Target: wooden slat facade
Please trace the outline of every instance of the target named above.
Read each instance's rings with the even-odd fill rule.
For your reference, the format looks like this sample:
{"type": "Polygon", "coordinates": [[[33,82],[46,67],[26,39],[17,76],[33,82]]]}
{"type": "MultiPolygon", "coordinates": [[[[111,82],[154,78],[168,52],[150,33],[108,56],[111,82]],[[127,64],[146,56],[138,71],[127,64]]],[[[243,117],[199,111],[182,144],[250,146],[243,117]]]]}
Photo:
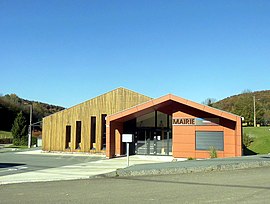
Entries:
{"type": "Polygon", "coordinates": [[[134,106],[145,102],[151,100],[151,98],[143,95],[124,88],[119,88],[104,94],[80,104],[70,108],[51,115],[47,117],[43,118],[42,147],[44,151],[60,151],[83,152],[89,152],[93,153],[100,152],[106,152],[103,148],[102,139],[102,114],[110,115],[116,113],[134,106]],[[76,148],[76,121],[81,121],[81,137],[80,148],[76,148]],[[96,129],[95,144],[91,139],[91,118],[92,116],[96,117],[96,129]],[[66,126],[71,126],[70,142],[68,149],[66,146],[66,126]],[[92,145],[96,148],[91,148],[92,145]]]}

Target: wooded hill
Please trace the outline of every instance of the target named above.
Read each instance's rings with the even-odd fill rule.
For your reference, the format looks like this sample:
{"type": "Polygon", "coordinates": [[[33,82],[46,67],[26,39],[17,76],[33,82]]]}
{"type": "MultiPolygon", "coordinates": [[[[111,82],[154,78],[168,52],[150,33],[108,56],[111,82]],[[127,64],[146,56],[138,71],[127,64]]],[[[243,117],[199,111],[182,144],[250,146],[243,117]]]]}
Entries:
{"type": "MultiPolygon", "coordinates": [[[[254,97],[255,95],[256,115],[256,120],[257,124],[264,125],[270,125],[270,90],[263,91],[255,91],[257,92],[246,91],[241,94],[232,96],[211,104],[212,99],[207,99],[207,105],[244,117],[244,122],[251,126],[253,125],[254,101],[254,97]]],[[[30,110],[29,105],[32,104],[33,106],[33,116],[32,123],[34,123],[42,120],[42,118],[49,115],[64,109],[63,107],[48,104],[39,102],[26,100],[19,97],[15,94],[9,94],[11,95],[0,96],[0,130],[9,131],[11,130],[13,122],[18,113],[21,111],[27,120],[28,125],[29,123],[29,116],[30,110]]]]}
{"type": "Polygon", "coordinates": [[[32,104],[33,108],[33,114],[32,123],[38,122],[42,120],[42,118],[49,115],[64,109],[63,107],[51,105],[49,104],[33,101],[26,100],[19,97],[15,94],[9,94],[11,95],[0,96],[0,130],[9,131],[11,130],[14,120],[19,112],[22,111],[24,116],[27,120],[28,125],[29,124],[30,116],[30,104],[32,104]]]}
{"type": "Polygon", "coordinates": [[[212,104],[207,104],[209,105],[222,110],[233,113],[240,116],[244,117],[244,121],[242,121],[248,125],[248,126],[252,126],[254,122],[254,95],[255,97],[256,121],[257,124],[264,125],[269,125],[270,123],[270,90],[266,90],[262,91],[255,91],[257,92],[246,91],[241,94],[232,96],[219,101],[212,104]]]}

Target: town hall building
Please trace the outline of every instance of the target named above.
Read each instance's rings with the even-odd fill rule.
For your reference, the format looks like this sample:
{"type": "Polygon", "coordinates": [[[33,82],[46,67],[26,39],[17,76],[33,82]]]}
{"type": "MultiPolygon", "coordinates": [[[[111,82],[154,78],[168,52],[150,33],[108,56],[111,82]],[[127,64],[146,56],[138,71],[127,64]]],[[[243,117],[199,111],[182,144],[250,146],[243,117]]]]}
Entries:
{"type": "Polygon", "coordinates": [[[101,95],[75,106],[43,118],[42,147],[44,151],[79,152],[83,152],[99,154],[106,154],[107,158],[111,158],[126,154],[126,147],[122,140],[122,134],[132,134],[134,139],[130,144],[130,153],[140,155],[168,155],[178,158],[209,158],[209,149],[214,148],[217,152],[218,157],[234,157],[242,155],[242,124],[241,117],[236,115],[201,104],[170,94],[154,99],[124,88],[117,88],[117,89],[101,95]]]}

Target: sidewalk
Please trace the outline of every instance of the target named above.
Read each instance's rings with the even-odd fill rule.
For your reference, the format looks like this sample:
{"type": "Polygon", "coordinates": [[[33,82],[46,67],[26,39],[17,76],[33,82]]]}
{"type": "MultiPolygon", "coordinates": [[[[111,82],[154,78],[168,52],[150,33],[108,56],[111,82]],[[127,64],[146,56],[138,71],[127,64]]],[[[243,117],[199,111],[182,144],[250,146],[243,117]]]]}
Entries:
{"type": "Polygon", "coordinates": [[[11,145],[13,144],[0,144],[0,153],[8,152],[13,151],[15,151],[15,148],[6,148],[11,145]]]}
{"type": "Polygon", "coordinates": [[[233,170],[250,168],[254,168],[266,166],[270,166],[270,155],[268,154],[266,155],[261,155],[247,156],[231,158],[223,158],[199,160],[187,160],[183,162],[176,161],[176,162],[163,163],[153,164],[148,164],[136,165],[128,167],[124,169],[119,169],[114,172],[102,175],[96,177],[117,177],[132,176],[155,175],[178,174],[184,173],[201,172],[217,171],[228,170],[233,170]]]}
{"type": "MultiPolygon", "coordinates": [[[[127,157],[121,157],[113,159],[105,159],[105,156],[98,155],[80,154],[67,154],[70,156],[86,156],[90,157],[92,156],[96,157],[98,156],[103,158],[97,161],[87,162],[81,163],[74,165],[63,166],[55,168],[50,168],[34,171],[25,172],[3,176],[0,177],[0,185],[3,184],[17,183],[30,182],[53,181],[64,180],[87,179],[101,174],[107,174],[115,171],[119,169],[127,168],[127,157]]],[[[171,162],[173,159],[172,157],[138,156],[130,156],[129,166],[133,166],[142,164],[146,164],[162,163],[166,162],[167,163],[171,162]]],[[[57,156],[66,154],[64,153],[44,153],[40,150],[30,151],[18,152],[15,154],[29,154],[36,155],[40,154],[47,155],[45,154],[57,156]]]]}
{"type": "MultiPolygon", "coordinates": [[[[129,167],[127,167],[127,157],[122,157],[111,159],[105,159],[105,156],[97,155],[102,158],[103,159],[96,161],[86,162],[73,165],[63,166],[55,168],[49,168],[35,171],[31,171],[8,175],[0,177],[0,185],[3,184],[29,182],[54,181],[96,178],[113,177],[153,175],[170,174],[175,174],[197,172],[217,171],[224,170],[230,170],[259,167],[266,166],[270,166],[270,155],[260,155],[240,157],[233,158],[217,159],[195,160],[189,161],[185,159],[174,159],[170,156],[140,156],[138,155],[130,156],[129,167]]],[[[33,151],[28,151],[18,152],[15,154],[45,154],[58,156],[66,153],[44,153],[40,150],[35,150],[33,151]]],[[[68,154],[74,156],[80,156],[84,155],[89,157],[96,155],[82,154],[68,154]]]]}

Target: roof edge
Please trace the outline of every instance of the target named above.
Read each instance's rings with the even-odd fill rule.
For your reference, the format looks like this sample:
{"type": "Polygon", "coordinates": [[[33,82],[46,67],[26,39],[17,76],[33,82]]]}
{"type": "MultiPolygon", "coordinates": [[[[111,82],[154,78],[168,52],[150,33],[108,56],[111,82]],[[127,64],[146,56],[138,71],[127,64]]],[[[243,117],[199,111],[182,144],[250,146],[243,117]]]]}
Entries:
{"type": "Polygon", "coordinates": [[[53,115],[63,113],[61,112],[67,111],[71,109],[81,105],[87,102],[102,96],[115,91],[120,90],[125,90],[130,91],[132,92],[143,96],[146,97],[153,99],[153,98],[140,93],[124,87],[119,86],[121,87],[119,87],[114,89],[110,91],[108,91],[104,93],[99,95],[87,100],[72,106],[64,109],[55,113],[54,113],[42,118],[43,119],[44,119],[53,115]]]}
{"type": "Polygon", "coordinates": [[[152,99],[143,103],[139,104],[129,108],[113,114],[107,116],[108,118],[113,117],[119,114],[119,119],[120,118],[125,116],[122,115],[121,117],[120,115],[123,113],[132,109],[136,109],[136,110],[140,109],[137,107],[143,106],[148,103],[156,104],[155,103],[156,101],[160,101],[165,102],[161,100],[164,98],[168,98],[168,99],[194,108],[205,112],[209,112],[211,114],[228,119],[233,121],[237,121],[238,116],[239,117],[241,118],[241,116],[215,108],[192,101],[169,93],[170,94],[167,94],[158,98],[152,99]]]}

